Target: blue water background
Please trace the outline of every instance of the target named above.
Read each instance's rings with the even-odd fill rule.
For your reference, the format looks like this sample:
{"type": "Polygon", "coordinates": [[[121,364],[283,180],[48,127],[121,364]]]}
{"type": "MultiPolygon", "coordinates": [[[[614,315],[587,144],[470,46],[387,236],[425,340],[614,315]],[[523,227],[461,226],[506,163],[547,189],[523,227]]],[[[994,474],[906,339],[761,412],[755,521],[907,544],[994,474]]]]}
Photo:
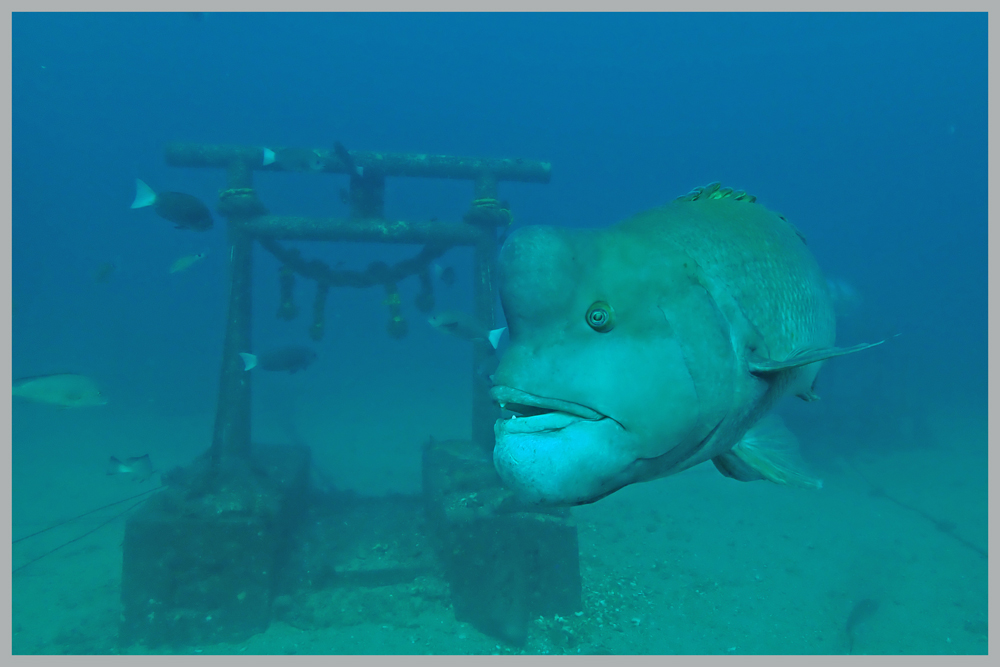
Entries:
{"type": "MultiPolygon", "coordinates": [[[[207,447],[218,386],[226,291],[226,244],[223,218],[206,234],[177,230],[148,210],[130,210],[136,176],[156,189],[189,192],[213,206],[223,172],[166,167],[163,148],[170,141],[329,148],[336,139],[351,149],[540,159],[553,163],[551,184],[500,184],[518,225],[605,226],[715,180],[748,191],[800,228],[827,275],[849,282],[863,298],[863,308],[840,325],[840,345],[901,335],[879,349],[829,363],[820,381],[824,403],[810,414],[816,432],[837,433],[833,415],[849,410],[888,435],[862,446],[896,448],[919,444],[887,427],[887,412],[915,415],[943,404],[985,416],[987,390],[987,23],[985,14],[474,14],[16,14],[13,24],[13,377],[72,370],[96,378],[109,398],[109,405],[86,416],[97,432],[127,415],[140,415],[151,432],[169,431],[171,419],[196,413],[206,426],[199,442],[185,442],[185,453],[207,447]],[[207,250],[208,258],[181,275],[166,272],[176,257],[207,250]],[[109,283],[95,283],[93,272],[105,261],[118,266],[109,283]]],[[[466,344],[433,332],[412,304],[416,280],[401,284],[411,333],[403,342],[388,338],[381,290],[334,289],[327,307],[328,325],[315,367],[293,379],[255,376],[255,416],[273,409],[294,415],[294,401],[327,400],[332,411],[347,394],[365,397],[369,419],[420,421],[405,410],[407,396],[440,395],[454,425],[445,436],[466,434],[470,353],[466,344]]],[[[346,215],[338,194],[344,175],[257,174],[255,182],[266,205],[277,214],[346,215]]],[[[385,211],[390,218],[458,220],[473,196],[469,182],[389,179],[385,211]]],[[[277,321],[277,262],[258,249],[255,262],[254,347],[306,342],[312,289],[300,278],[297,298],[304,315],[292,323],[277,321]]],[[[306,254],[360,269],[376,258],[395,262],[415,248],[301,244],[306,254]]],[[[452,249],[444,259],[459,272],[455,288],[437,290],[439,308],[472,310],[470,253],[452,249]]],[[[405,464],[386,486],[412,490],[423,432],[415,427],[405,464]]],[[[856,439],[799,434],[815,455],[860,447],[856,439]]],[[[33,406],[19,407],[14,420],[50,414],[33,406]]],[[[98,468],[110,453],[97,445],[87,452],[98,468]]],[[[52,454],[17,450],[15,460],[52,454]]],[[[985,441],[967,445],[985,454],[985,441]]],[[[359,455],[358,465],[379,465],[359,455]]],[[[351,471],[330,471],[344,481],[351,471]]]]}

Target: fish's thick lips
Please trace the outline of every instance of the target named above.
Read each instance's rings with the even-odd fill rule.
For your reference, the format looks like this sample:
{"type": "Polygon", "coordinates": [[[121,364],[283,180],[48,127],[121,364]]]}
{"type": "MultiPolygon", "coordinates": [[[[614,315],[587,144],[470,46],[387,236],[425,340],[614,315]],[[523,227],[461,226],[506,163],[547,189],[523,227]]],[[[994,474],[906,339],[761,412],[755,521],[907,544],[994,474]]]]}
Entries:
{"type": "Polygon", "coordinates": [[[598,420],[606,418],[606,416],[588,407],[579,404],[564,400],[541,397],[507,386],[494,386],[491,390],[491,397],[503,408],[509,404],[515,404],[521,406],[527,406],[545,411],[560,412],[588,420],[598,420]]]}

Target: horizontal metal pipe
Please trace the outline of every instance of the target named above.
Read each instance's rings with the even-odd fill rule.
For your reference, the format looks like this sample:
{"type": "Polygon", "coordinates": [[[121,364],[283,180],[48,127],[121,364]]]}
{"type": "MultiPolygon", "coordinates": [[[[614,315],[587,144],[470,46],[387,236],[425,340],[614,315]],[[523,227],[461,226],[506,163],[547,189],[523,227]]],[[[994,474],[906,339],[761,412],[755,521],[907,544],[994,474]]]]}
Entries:
{"type": "Polygon", "coordinates": [[[253,237],[286,240],[373,242],[411,244],[437,244],[449,246],[475,246],[483,233],[480,229],[464,223],[392,221],[380,219],[343,219],[269,215],[252,218],[242,223],[242,229],[253,237]]]}
{"type": "MultiPolygon", "coordinates": [[[[549,183],[552,164],[535,160],[463,157],[438,155],[387,153],[368,151],[349,151],[355,166],[390,177],[417,177],[473,180],[484,174],[492,174],[497,181],[511,181],[549,183]]],[[[175,142],[166,147],[166,164],[178,167],[203,167],[226,168],[233,162],[245,162],[254,170],[269,171],[286,171],[278,162],[263,166],[263,148],[251,146],[209,145],[175,142]]],[[[351,168],[342,161],[332,149],[315,149],[323,164],[322,172],[351,174],[351,168]]],[[[270,147],[277,152],[283,147],[270,147]]]]}

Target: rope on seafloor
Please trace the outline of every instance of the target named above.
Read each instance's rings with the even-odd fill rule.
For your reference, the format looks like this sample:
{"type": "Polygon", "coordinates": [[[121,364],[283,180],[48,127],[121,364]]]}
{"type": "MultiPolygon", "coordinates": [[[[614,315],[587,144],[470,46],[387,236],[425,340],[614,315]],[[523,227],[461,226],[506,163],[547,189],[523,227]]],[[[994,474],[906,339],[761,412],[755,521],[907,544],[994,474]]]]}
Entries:
{"type": "Polygon", "coordinates": [[[112,503],[88,511],[12,541],[13,545],[94,513],[126,502],[141,497],[139,501],[131,505],[126,509],[120,512],[88,531],[62,544],[13,569],[12,575],[47,556],[95,532],[106,525],[121,517],[148,500],[151,494],[166,487],[162,484],[156,487],[112,503]]]}
{"type": "Polygon", "coordinates": [[[983,558],[988,559],[988,550],[954,532],[956,527],[953,522],[933,516],[920,508],[906,503],[887,493],[883,487],[874,483],[849,459],[845,458],[844,460],[848,467],[869,486],[869,493],[872,497],[884,499],[904,509],[914,513],[927,521],[936,529],[979,555],[983,558]]]}

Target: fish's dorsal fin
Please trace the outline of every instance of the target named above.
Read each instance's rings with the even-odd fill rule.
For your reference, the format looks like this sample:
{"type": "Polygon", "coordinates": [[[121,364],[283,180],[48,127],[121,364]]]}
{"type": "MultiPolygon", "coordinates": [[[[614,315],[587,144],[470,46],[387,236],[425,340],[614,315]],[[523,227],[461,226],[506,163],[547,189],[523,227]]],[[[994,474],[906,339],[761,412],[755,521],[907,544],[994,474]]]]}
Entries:
{"type": "Polygon", "coordinates": [[[723,199],[728,198],[737,201],[745,201],[749,203],[756,203],[756,197],[741,190],[734,190],[731,188],[722,188],[720,182],[714,182],[704,186],[697,187],[687,194],[677,198],[673,201],[692,201],[718,199],[723,199]]]}
{"type": "Polygon", "coordinates": [[[802,471],[796,438],[776,415],[768,415],[751,428],[737,444],[728,452],[712,459],[718,470],[729,477],[742,481],[766,480],[784,485],[818,489],[822,489],[822,481],[811,476],[802,471]]]}
{"type": "Polygon", "coordinates": [[[823,348],[811,350],[805,349],[794,352],[787,360],[779,361],[765,358],[758,355],[751,355],[748,360],[750,372],[758,375],[778,372],[807,365],[835,357],[841,356],[877,346],[886,341],[882,340],[872,344],[861,344],[846,348],[823,348]]]}

